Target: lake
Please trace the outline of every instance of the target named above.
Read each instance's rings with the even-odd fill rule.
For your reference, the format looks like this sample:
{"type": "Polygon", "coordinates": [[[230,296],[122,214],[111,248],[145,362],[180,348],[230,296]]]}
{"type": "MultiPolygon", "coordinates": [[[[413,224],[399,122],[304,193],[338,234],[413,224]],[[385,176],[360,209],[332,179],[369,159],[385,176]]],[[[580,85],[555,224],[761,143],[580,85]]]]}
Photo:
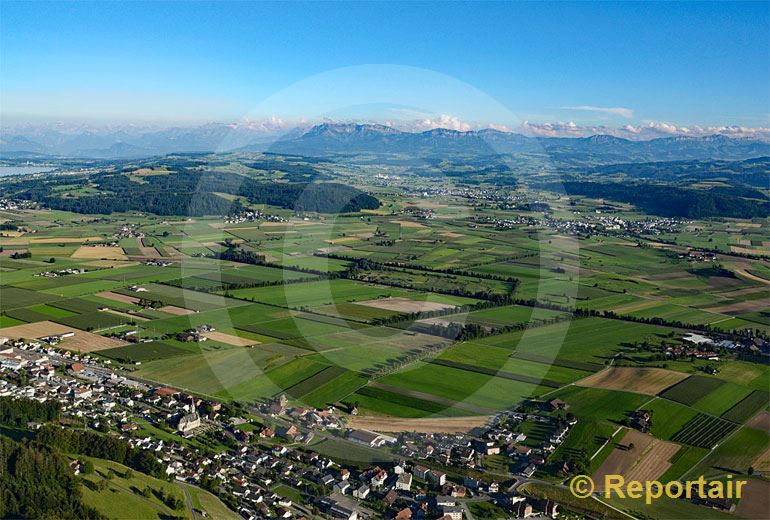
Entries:
{"type": "Polygon", "coordinates": [[[33,166],[0,166],[0,177],[8,176],[21,175],[25,175],[37,173],[43,173],[52,171],[56,169],[55,167],[33,166]]]}

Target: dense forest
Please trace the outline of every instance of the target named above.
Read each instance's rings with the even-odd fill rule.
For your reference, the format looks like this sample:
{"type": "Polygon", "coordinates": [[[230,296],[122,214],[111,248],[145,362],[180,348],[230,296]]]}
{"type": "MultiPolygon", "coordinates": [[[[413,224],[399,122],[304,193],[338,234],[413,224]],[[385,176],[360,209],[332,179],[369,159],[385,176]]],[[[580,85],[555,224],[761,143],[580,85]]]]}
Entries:
{"type": "Polygon", "coordinates": [[[49,447],[37,442],[17,442],[0,435],[0,518],[22,518],[49,519],[60,518],[97,519],[104,518],[98,512],[82,503],[80,486],[63,456],[49,447]]]}
{"type": "Polygon", "coordinates": [[[746,185],[761,188],[770,188],[770,157],[759,157],[742,161],[698,160],[690,161],[669,161],[638,163],[627,163],[599,166],[589,169],[587,173],[600,176],[621,175],[637,178],[664,181],[689,181],[724,180],[733,185],[746,185]]]}
{"type": "Polygon", "coordinates": [[[61,409],[61,405],[57,402],[53,401],[41,402],[31,399],[17,399],[10,397],[0,397],[0,424],[6,425],[19,428],[26,428],[29,422],[50,422],[58,419],[61,409]]]}
{"type": "MultiPolygon", "coordinates": [[[[138,471],[160,478],[165,478],[165,468],[151,452],[133,448],[127,442],[116,437],[91,431],[70,429],[51,424],[45,424],[36,431],[27,433],[27,438],[21,442],[15,441],[0,433],[0,518],[76,518],[81,519],[102,518],[99,513],[81,503],[79,485],[62,454],[76,454],[115,461],[138,471]]],[[[24,429],[29,422],[49,422],[59,419],[60,405],[54,402],[41,403],[35,400],[4,397],[0,399],[0,424],[24,429]]]]}
{"type": "Polygon", "coordinates": [[[126,442],[115,437],[86,430],[74,430],[50,425],[46,425],[36,432],[36,441],[65,453],[75,453],[114,461],[141,472],[161,479],[165,477],[165,468],[152,453],[144,450],[133,448],[126,442]]]}
{"type": "Polygon", "coordinates": [[[85,178],[21,181],[0,186],[2,196],[32,200],[50,208],[88,214],[107,214],[134,210],[161,215],[180,215],[199,216],[209,214],[221,215],[240,212],[242,208],[240,202],[227,200],[215,193],[223,193],[245,197],[249,202],[257,204],[267,204],[303,212],[335,213],[377,208],[380,204],[377,199],[354,188],[336,183],[282,183],[258,181],[235,173],[190,171],[183,169],[174,174],[146,176],[143,183],[133,181],[128,175],[117,173],[104,173],[85,178]],[[60,191],[53,190],[56,186],[79,187],[93,182],[101,193],[97,195],[62,196],[60,191]]]}
{"type": "MultiPolygon", "coordinates": [[[[33,435],[33,440],[26,439],[20,442],[15,441],[0,432],[0,518],[63,518],[96,519],[103,518],[98,512],[84,505],[81,501],[80,487],[63,455],[38,435],[33,435]]],[[[0,424],[17,428],[26,428],[29,422],[46,422],[58,419],[61,407],[57,402],[41,403],[32,399],[18,399],[3,396],[0,400],[0,424]]]]}
{"type": "Polygon", "coordinates": [[[582,181],[569,181],[562,184],[564,190],[571,195],[581,195],[593,198],[604,198],[632,204],[647,212],[662,216],[691,218],[695,219],[713,217],[751,218],[766,217],[770,212],[770,201],[759,191],[748,188],[715,187],[710,189],[697,189],[666,185],[631,183],[605,183],[582,181]]]}

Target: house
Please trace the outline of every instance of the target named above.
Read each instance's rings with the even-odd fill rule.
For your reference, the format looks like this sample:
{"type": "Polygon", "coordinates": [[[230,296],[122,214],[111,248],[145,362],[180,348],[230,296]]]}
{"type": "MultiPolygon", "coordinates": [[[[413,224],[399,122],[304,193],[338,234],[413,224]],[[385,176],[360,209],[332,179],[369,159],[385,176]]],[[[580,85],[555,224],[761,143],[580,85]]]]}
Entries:
{"type": "Polygon", "coordinates": [[[74,391],[74,395],[76,398],[87,399],[92,397],[93,393],[91,389],[89,388],[82,387],[80,388],[76,388],[74,391]]]}
{"type": "Polygon", "coordinates": [[[533,510],[532,505],[527,502],[523,501],[519,501],[513,504],[513,511],[514,517],[519,518],[525,518],[529,517],[533,515],[533,510]]]}
{"type": "Polygon", "coordinates": [[[454,520],[463,520],[463,508],[460,506],[446,506],[442,510],[444,517],[448,517],[454,520]]]}
{"type": "Polygon", "coordinates": [[[631,419],[631,426],[637,429],[642,432],[646,432],[651,425],[651,415],[649,411],[641,410],[634,413],[631,419]]]}
{"type": "Polygon", "coordinates": [[[473,489],[477,489],[480,485],[480,481],[476,479],[469,476],[465,476],[464,479],[464,485],[468,488],[473,489]]]}
{"type": "Polygon", "coordinates": [[[375,473],[370,479],[370,484],[375,487],[382,486],[387,478],[387,472],[381,469],[375,473]]]}
{"type": "Polygon", "coordinates": [[[391,506],[392,506],[394,502],[398,499],[398,495],[396,491],[395,490],[391,490],[384,496],[383,501],[386,505],[391,506]]]}
{"type": "Polygon", "coordinates": [[[395,516],[395,520],[410,520],[412,517],[412,513],[411,509],[407,507],[398,512],[395,516]]]}
{"type": "Polygon", "coordinates": [[[400,490],[406,491],[410,491],[413,479],[411,473],[403,473],[399,475],[397,480],[395,484],[395,489],[400,490]]]}
{"type": "Polygon", "coordinates": [[[545,500],[543,506],[542,510],[544,515],[555,519],[558,515],[558,504],[550,500],[545,500]]]}
{"type": "Polygon", "coordinates": [[[418,465],[414,467],[413,472],[414,476],[422,480],[427,480],[430,473],[429,469],[423,466],[418,465]]]}
{"type": "Polygon", "coordinates": [[[350,482],[346,481],[343,481],[336,483],[333,488],[335,492],[342,494],[348,494],[349,491],[350,493],[350,489],[351,487],[350,482]]]}
{"type": "Polygon", "coordinates": [[[438,485],[444,485],[446,481],[446,474],[442,472],[431,470],[429,474],[429,480],[434,483],[438,485]]]}
{"type": "Polygon", "coordinates": [[[352,492],[353,496],[360,499],[365,499],[369,496],[370,492],[370,488],[368,485],[364,484],[357,489],[352,492]]]}
{"type": "Polygon", "coordinates": [[[300,433],[296,426],[292,424],[287,428],[281,430],[281,436],[289,440],[294,440],[300,433]]]}
{"type": "Polygon", "coordinates": [[[563,410],[567,408],[568,407],[567,403],[557,398],[552,400],[548,403],[551,410],[563,410]]]}
{"type": "MultiPolygon", "coordinates": [[[[449,482],[442,486],[442,495],[447,495],[456,498],[462,498],[466,496],[466,490],[465,486],[449,482]]],[[[478,488],[478,482],[477,485],[478,488]]]]}
{"type": "Polygon", "coordinates": [[[520,456],[528,456],[531,454],[532,450],[530,447],[524,446],[517,446],[515,450],[515,453],[520,456]]]}
{"type": "Polygon", "coordinates": [[[122,423],[120,427],[121,431],[126,432],[134,431],[138,429],[139,427],[138,423],[128,421],[130,422],[128,422],[122,423]]]}
{"type": "Polygon", "coordinates": [[[475,446],[476,450],[485,455],[495,455],[500,453],[500,448],[495,442],[491,441],[476,441],[475,446]]]}

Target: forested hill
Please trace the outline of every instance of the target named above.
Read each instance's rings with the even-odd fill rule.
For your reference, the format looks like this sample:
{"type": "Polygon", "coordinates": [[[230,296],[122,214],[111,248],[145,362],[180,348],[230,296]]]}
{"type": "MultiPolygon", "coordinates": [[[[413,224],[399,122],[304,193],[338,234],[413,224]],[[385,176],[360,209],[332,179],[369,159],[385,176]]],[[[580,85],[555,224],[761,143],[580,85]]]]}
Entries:
{"type": "Polygon", "coordinates": [[[694,182],[723,180],[733,185],[744,185],[762,188],[770,188],[770,157],[765,156],[741,161],[702,160],[684,161],[667,161],[636,163],[627,163],[597,166],[589,169],[585,172],[591,175],[605,176],[623,175],[635,178],[661,181],[694,182]]]}
{"type": "Polygon", "coordinates": [[[766,217],[770,212],[770,201],[762,192],[750,188],[728,187],[714,187],[710,189],[700,189],[644,183],[629,183],[571,181],[563,183],[563,188],[569,195],[581,195],[593,198],[604,198],[632,204],[645,211],[656,215],[700,219],[698,218],[719,217],[745,218],[766,217]]]}
{"type": "Polygon", "coordinates": [[[60,177],[21,181],[0,186],[0,195],[36,201],[49,208],[89,214],[106,214],[133,210],[162,215],[180,215],[199,216],[209,214],[222,215],[240,211],[240,203],[231,201],[216,194],[221,193],[245,197],[251,203],[272,205],[298,211],[336,213],[378,208],[380,203],[377,199],[355,188],[335,183],[268,182],[255,180],[235,173],[182,170],[168,174],[147,176],[138,181],[123,173],[104,173],[86,177],[60,177]],[[83,193],[82,189],[88,187],[98,190],[98,194],[83,193]]]}

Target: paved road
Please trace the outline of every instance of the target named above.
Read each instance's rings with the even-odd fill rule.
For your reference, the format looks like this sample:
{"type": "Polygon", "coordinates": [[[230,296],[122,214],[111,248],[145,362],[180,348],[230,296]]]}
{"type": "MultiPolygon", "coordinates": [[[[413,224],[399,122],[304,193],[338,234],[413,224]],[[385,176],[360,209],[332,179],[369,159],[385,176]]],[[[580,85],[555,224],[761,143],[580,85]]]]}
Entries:
{"type": "Polygon", "coordinates": [[[190,511],[193,520],[197,520],[198,518],[197,513],[194,507],[191,496],[190,497],[189,491],[186,484],[180,484],[179,488],[180,487],[185,495],[185,499],[187,506],[190,511]]]}

